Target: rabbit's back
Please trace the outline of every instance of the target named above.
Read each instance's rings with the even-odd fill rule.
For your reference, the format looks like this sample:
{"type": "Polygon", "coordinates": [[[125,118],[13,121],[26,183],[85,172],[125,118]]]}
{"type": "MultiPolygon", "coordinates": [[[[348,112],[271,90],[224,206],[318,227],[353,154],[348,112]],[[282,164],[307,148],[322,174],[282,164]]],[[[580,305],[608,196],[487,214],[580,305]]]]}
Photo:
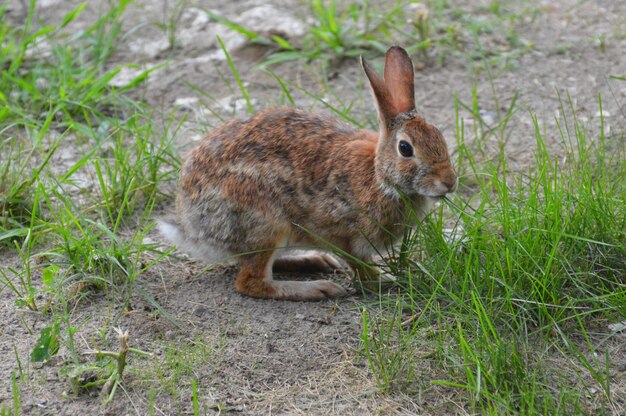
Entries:
{"type": "Polygon", "coordinates": [[[358,200],[363,195],[362,186],[375,186],[373,163],[376,136],[370,132],[355,130],[336,121],[295,109],[267,110],[246,121],[232,121],[212,132],[190,153],[183,165],[181,173],[181,190],[177,198],[178,211],[187,213],[183,226],[200,240],[208,238],[235,251],[245,249],[262,236],[269,241],[288,235],[306,241],[307,230],[313,230],[319,236],[339,235],[348,223],[357,226],[359,212],[363,210],[358,200]],[[350,157],[350,149],[356,142],[360,142],[359,151],[363,153],[363,141],[371,151],[366,155],[361,154],[350,157]]]}

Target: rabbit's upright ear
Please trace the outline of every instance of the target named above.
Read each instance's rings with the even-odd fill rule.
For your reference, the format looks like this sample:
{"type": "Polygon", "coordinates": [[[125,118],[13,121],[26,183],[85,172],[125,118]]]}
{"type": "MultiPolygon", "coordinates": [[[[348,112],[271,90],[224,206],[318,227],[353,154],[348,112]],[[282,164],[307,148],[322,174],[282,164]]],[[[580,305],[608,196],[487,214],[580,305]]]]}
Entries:
{"type": "Polygon", "coordinates": [[[392,103],[398,114],[415,110],[414,85],[414,71],[413,64],[406,50],[398,46],[394,46],[387,51],[384,72],[384,82],[391,96],[392,103]]]}
{"type": "Polygon", "coordinates": [[[369,81],[376,104],[381,125],[381,129],[386,129],[388,122],[398,115],[415,109],[414,88],[414,74],[413,65],[406,51],[400,47],[394,46],[387,51],[384,72],[384,79],[380,77],[368,63],[361,56],[361,63],[364,71],[369,81]]]}
{"type": "Polygon", "coordinates": [[[376,106],[378,114],[381,131],[386,131],[388,123],[391,120],[399,114],[396,110],[393,104],[390,92],[385,82],[365,60],[361,56],[361,65],[368,79],[376,106]]]}

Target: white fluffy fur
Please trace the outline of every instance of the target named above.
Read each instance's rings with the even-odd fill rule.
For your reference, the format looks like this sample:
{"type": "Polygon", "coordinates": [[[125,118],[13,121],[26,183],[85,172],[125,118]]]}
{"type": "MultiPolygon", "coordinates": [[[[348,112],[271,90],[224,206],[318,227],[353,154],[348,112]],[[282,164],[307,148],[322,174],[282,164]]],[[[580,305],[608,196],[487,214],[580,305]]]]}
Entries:
{"type": "Polygon", "coordinates": [[[162,235],[177,246],[177,248],[190,255],[195,258],[200,259],[208,263],[223,263],[232,260],[232,254],[223,248],[206,241],[191,241],[185,237],[178,225],[162,220],[158,220],[157,226],[162,235]]]}

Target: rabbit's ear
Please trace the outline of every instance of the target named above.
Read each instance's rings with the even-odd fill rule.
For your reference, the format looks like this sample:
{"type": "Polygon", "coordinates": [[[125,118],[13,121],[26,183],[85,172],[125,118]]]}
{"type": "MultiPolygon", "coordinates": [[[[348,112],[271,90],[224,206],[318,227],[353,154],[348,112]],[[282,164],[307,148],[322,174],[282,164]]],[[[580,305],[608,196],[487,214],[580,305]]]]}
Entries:
{"type": "Polygon", "coordinates": [[[381,129],[386,130],[388,122],[399,114],[396,109],[392,101],[392,97],[386,83],[365,60],[361,56],[361,65],[369,81],[372,93],[375,100],[381,129]]]}
{"type": "Polygon", "coordinates": [[[406,51],[400,47],[394,46],[387,51],[384,72],[384,78],[381,78],[367,62],[361,56],[361,64],[370,84],[376,103],[381,126],[381,129],[386,129],[388,122],[398,115],[402,113],[411,111],[415,109],[414,88],[414,72],[413,65],[406,51]]]}
{"type": "Polygon", "coordinates": [[[391,97],[391,101],[398,114],[411,111],[415,109],[414,87],[414,70],[412,62],[406,50],[398,46],[393,46],[387,51],[384,72],[384,82],[391,97]]]}

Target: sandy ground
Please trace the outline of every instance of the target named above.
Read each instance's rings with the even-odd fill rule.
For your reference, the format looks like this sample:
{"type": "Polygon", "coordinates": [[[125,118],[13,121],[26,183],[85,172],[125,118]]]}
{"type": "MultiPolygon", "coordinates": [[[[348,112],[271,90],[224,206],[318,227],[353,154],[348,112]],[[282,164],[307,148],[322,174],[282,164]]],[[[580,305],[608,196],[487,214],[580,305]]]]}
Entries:
{"type": "MultiPolygon", "coordinates": [[[[76,304],[73,319],[79,326],[76,349],[115,348],[115,338],[110,329],[113,324],[129,330],[131,346],[155,353],[157,359],[132,358],[123,388],[107,408],[100,407],[97,396],[75,396],[59,372],[70,353],[64,348],[46,365],[28,364],[28,357],[40,329],[49,323],[47,318],[15,308],[13,295],[7,290],[0,291],[0,403],[11,403],[10,375],[17,367],[16,353],[31,380],[21,386],[24,415],[147,414],[150,391],[154,391],[154,414],[193,414],[188,378],[178,386],[178,394],[160,387],[159,363],[168,359],[189,362],[184,354],[173,358],[173,351],[194,350],[190,373],[197,380],[202,406],[210,412],[228,411],[243,414],[462,414],[469,411],[459,406],[454,392],[426,384],[420,395],[379,394],[369,368],[358,351],[361,328],[360,296],[317,303],[298,303],[255,300],[239,296],[233,288],[234,267],[207,269],[201,264],[181,257],[166,259],[139,277],[141,285],[174,319],[168,320],[141,296],[134,294],[131,311],[121,314],[118,293],[94,294],[76,304]],[[101,336],[101,328],[109,329],[107,342],[101,336]]],[[[557,91],[572,98],[576,113],[593,127],[598,125],[597,93],[602,93],[608,128],[623,128],[626,84],[608,79],[609,75],[626,75],[626,2],[607,0],[596,1],[559,0],[533,3],[543,11],[522,25],[519,35],[535,46],[516,60],[513,70],[493,71],[493,86],[485,72],[474,70],[462,57],[452,56],[442,65],[426,62],[416,74],[416,98],[419,111],[452,139],[455,130],[454,95],[467,104],[471,99],[471,87],[475,81],[486,119],[498,112],[491,94],[495,91],[503,111],[517,92],[522,109],[510,121],[515,127],[505,150],[514,168],[527,169],[532,158],[533,128],[528,111],[537,113],[556,156],[561,151],[554,119],[560,108],[557,91]],[[606,38],[604,51],[598,44],[606,38]]],[[[128,33],[124,36],[112,63],[141,63],[145,68],[164,63],[135,94],[166,114],[176,107],[177,115],[189,114],[177,145],[182,152],[219,120],[203,108],[203,100],[224,117],[245,116],[246,111],[235,84],[227,85],[223,79],[231,75],[214,38],[219,32],[230,47],[236,48],[240,39],[208,20],[199,7],[188,6],[182,14],[176,34],[176,47],[169,51],[166,34],[152,23],[167,21],[175,2],[142,0],[130,5],[123,20],[128,33]],[[208,91],[215,101],[199,96],[189,85],[208,91]]],[[[263,52],[245,46],[234,53],[237,68],[248,85],[256,109],[279,101],[280,89],[272,77],[254,68],[263,52]]],[[[368,94],[359,100],[360,70],[355,60],[348,60],[333,69],[330,84],[345,101],[356,100],[354,112],[359,120],[376,120],[368,94]]],[[[252,26],[265,24],[263,19],[253,22],[255,2],[202,0],[194,4],[236,19],[243,15],[252,26]]],[[[281,76],[321,94],[320,74],[294,62],[275,68],[281,76]]],[[[38,14],[45,22],[56,22],[76,1],[41,0],[38,14]]],[[[306,12],[297,1],[289,1],[291,7],[277,6],[291,26],[279,29],[296,33],[306,12]]],[[[82,17],[70,26],[70,31],[85,27],[106,7],[93,0],[82,17]]],[[[11,3],[11,18],[23,20],[23,10],[18,2],[11,3]]],[[[295,93],[299,105],[309,108],[316,105],[311,98],[295,93]]],[[[496,33],[491,44],[486,36],[484,49],[499,48],[496,33]]],[[[11,252],[1,252],[5,264],[15,263],[11,252]]],[[[331,278],[348,285],[348,276],[336,275],[331,278]]],[[[498,146],[495,142],[488,142],[486,156],[498,146]]],[[[425,364],[424,374],[437,373],[425,364]]],[[[461,116],[469,120],[469,114],[463,110],[461,116]]],[[[161,241],[156,233],[149,237],[161,241]]],[[[124,75],[133,76],[133,68],[124,75]]]]}

